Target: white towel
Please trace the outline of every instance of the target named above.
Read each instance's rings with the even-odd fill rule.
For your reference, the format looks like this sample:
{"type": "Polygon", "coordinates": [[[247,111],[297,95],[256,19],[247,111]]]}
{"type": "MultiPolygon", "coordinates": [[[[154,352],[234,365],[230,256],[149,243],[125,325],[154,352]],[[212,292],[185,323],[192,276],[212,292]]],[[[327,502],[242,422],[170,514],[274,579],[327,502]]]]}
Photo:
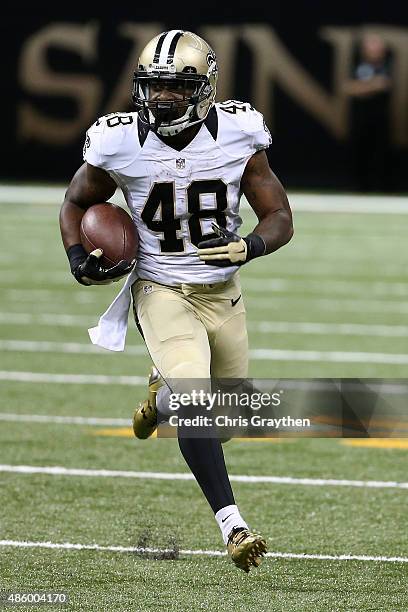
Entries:
{"type": "Polygon", "coordinates": [[[88,332],[92,343],[106,349],[113,351],[123,351],[125,346],[126,336],[127,332],[129,311],[132,299],[131,294],[131,287],[138,277],[134,269],[129,275],[121,290],[105,312],[100,318],[97,326],[89,329],[88,332]]]}

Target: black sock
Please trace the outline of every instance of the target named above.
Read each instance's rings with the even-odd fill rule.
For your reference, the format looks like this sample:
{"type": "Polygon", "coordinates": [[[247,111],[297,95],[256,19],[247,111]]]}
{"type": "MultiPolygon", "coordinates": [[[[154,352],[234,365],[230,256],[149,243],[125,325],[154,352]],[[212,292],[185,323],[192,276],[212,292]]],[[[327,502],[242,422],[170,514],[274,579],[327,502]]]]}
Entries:
{"type": "Polygon", "coordinates": [[[192,438],[184,437],[182,428],[179,427],[178,434],[178,441],[181,452],[185,460],[202,490],[215,515],[222,508],[226,506],[235,504],[234,498],[226,467],[221,443],[218,438],[192,438]]]}

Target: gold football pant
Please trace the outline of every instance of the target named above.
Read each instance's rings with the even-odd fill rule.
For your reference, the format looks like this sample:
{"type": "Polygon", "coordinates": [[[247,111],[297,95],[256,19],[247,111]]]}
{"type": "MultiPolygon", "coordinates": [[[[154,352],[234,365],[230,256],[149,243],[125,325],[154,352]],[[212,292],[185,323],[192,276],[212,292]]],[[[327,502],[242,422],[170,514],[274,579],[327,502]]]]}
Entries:
{"type": "Polygon", "coordinates": [[[236,273],[229,281],[213,284],[184,284],[176,286],[167,286],[148,280],[138,279],[132,287],[135,312],[152,360],[164,379],[199,378],[246,378],[248,371],[248,342],[245,311],[238,274],[236,273]]]}

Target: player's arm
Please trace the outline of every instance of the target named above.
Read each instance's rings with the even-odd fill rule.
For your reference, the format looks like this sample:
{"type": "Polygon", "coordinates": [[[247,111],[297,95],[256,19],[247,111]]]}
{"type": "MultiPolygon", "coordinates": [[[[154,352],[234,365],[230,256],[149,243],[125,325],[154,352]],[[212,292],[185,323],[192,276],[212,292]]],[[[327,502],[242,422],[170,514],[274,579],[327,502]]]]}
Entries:
{"type": "Polygon", "coordinates": [[[256,235],[260,236],[265,244],[264,255],[275,251],[290,241],[293,235],[293,227],[291,211],[287,197],[282,185],[270,168],[265,151],[261,151],[254,154],[248,162],[241,181],[241,188],[249,203],[258,218],[259,222],[252,232],[256,235]]]}
{"type": "Polygon", "coordinates": [[[241,181],[241,188],[259,221],[253,232],[243,238],[225,229],[214,226],[214,230],[219,234],[219,238],[205,241],[199,244],[198,254],[200,258],[208,264],[223,267],[233,264],[241,265],[259,256],[274,252],[289,241],[293,234],[292,216],[288,200],[282,185],[270,168],[265,152],[260,150],[252,156],[248,162],[241,181]]]}
{"type": "Polygon", "coordinates": [[[99,284],[107,284],[117,280],[129,273],[132,267],[129,262],[120,262],[112,268],[106,269],[100,265],[99,260],[102,254],[101,249],[96,249],[92,254],[88,255],[82,245],[80,238],[80,227],[82,218],[88,208],[93,205],[107,200],[115,193],[116,184],[107,172],[88,163],[84,163],[75,174],[67,190],[60,212],[60,227],[62,239],[70,263],[71,271],[77,281],[84,285],[99,284]]]}
{"type": "Polygon", "coordinates": [[[80,243],[80,226],[82,218],[86,210],[94,204],[106,201],[115,193],[116,187],[115,183],[108,173],[101,169],[91,165],[85,162],[77,171],[73,177],[66,193],[65,198],[60,211],[60,226],[63,243],[66,250],[73,245],[80,243]]]}

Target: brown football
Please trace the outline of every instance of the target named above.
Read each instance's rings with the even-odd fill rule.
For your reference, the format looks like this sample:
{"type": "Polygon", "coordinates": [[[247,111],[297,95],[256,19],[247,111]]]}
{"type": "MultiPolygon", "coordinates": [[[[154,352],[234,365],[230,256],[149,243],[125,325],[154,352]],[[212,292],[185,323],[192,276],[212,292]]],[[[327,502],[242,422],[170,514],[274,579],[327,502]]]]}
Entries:
{"type": "Polygon", "coordinates": [[[87,209],[81,221],[80,232],[81,241],[84,248],[88,253],[98,248],[103,249],[103,256],[101,259],[101,264],[106,267],[111,267],[123,259],[129,262],[135,259],[138,247],[138,235],[136,227],[130,215],[122,208],[114,204],[103,202],[105,203],[96,204],[87,209]]]}

